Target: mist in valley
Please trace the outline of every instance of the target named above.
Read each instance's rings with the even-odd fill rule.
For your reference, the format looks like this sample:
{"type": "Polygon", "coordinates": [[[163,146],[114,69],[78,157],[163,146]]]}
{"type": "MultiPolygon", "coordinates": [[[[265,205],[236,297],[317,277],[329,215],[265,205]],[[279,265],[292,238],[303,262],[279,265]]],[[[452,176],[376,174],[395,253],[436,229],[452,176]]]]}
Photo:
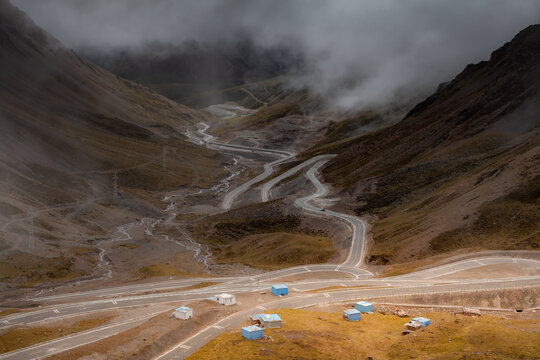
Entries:
{"type": "MultiPolygon", "coordinates": [[[[82,1],[55,0],[46,2],[16,0],[15,4],[25,11],[38,23],[68,46],[105,66],[120,59],[129,70],[128,60],[151,59],[161,65],[168,56],[197,59],[213,59],[188,70],[178,67],[168,73],[183,72],[181,79],[191,76],[190,83],[205,83],[202,89],[220,88],[282,74],[288,74],[288,85],[298,88],[307,87],[311,93],[324,97],[327,102],[340,108],[355,108],[395,101],[405,101],[434,92],[438,84],[449,80],[467,64],[489,59],[490,51],[500,46],[522,28],[540,19],[540,3],[534,0],[510,1],[437,2],[384,0],[375,2],[363,1],[208,1],[82,1]],[[239,65],[242,55],[253,55],[254,61],[239,65]],[[223,75],[231,66],[241,68],[240,73],[223,75]],[[252,44],[252,49],[242,54],[241,42],[252,44]]],[[[153,78],[148,82],[164,80],[153,78]]],[[[135,67],[144,65],[130,64],[135,67]]]]}

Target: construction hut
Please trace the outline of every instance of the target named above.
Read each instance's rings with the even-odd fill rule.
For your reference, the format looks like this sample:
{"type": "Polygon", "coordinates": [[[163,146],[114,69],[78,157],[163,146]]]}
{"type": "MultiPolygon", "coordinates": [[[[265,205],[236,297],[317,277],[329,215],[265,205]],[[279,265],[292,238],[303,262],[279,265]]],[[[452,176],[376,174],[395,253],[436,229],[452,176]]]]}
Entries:
{"type": "Polygon", "coordinates": [[[364,301],[360,301],[355,304],[355,309],[356,309],[362,313],[372,313],[373,311],[373,306],[371,303],[364,301]]]}
{"type": "Polygon", "coordinates": [[[227,306],[236,304],[236,299],[235,295],[224,293],[223,293],[215,296],[216,301],[221,304],[227,306]]]}
{"type": "Polygon", "coordinates": [[[263,329],[257,326],[251,325],[253,326],[242,327],[242,336],[247,339],[250,340],[259,339],[257,338],[262,338],[263,334],[263,329]]]}
{"type": "Polygon", "coordinates": [[[193,317],[193,311],[191,308],[184,306],[182,306],[178,308],[173,312],[173,316],[176,318],[185,320],[193,317]]]}
{"type": "Polygon", "coordinates": [[[423,327],[422,326],[419,322],[413,321],[411,320],[405,324],[405,329],[407,329],[403,331],[403,334],[407,334],[411,332],[419,329],[423,327]]]}
{"type": "Polygon", "coordinates": [[[278,284],[276,285],[272,285],[271,289],[273,294],[277,296],[288,295],[288,288],[286,285],[282,284],[278,284]]]}
{"type": "Polygon", "coordinates": [[[253,323],[257,323],[264,328],[278,328],[282,326],[282,321],[278,314],[256,314],[251,317],[251,319],[253,323]]]}
{"type": "Polygon", "coordinates": [[[415,321],[420,323],[421,325],[421,327],[425,327],[429,325],[430,325],[430,320],[426,318],[422,317],[416,317],[411,320],[411,321],[415,321]]]}
{"type": "Polygon", "coordinates": [[[412,319],[407,323],[405,325],[406,329],[414,331],[429,325],[430,324],[430,320],[426,318],[421,317],[417,317],[412,319]]]}
{"type": "Polygon", "coordinates": [[[348,321],[359,321],[361,318],[361,312],[356,309],[349,309],[343,311],[343,318],[348,321]]]}

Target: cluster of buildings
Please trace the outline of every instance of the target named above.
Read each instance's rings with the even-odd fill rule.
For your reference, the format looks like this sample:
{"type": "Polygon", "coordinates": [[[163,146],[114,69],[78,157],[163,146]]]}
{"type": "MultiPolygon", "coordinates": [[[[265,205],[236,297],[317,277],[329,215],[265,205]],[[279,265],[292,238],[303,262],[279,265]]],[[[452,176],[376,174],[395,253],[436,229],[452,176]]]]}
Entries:
{"type": "MultiPolygon", "coordinates": [[[[251,324],[242,328],[242,336],[249,340],[263,338],[263,328],[280,328],[282,325],[282,320],[278,314],[270,314],[263,313],[250,316],[251,324]]],[[[343,318],[348,321],[360,321],[362,313],[369,314],[373,312],[373,304],[365,301],[357,301],[352,309],[347,309],[343,311],[343,318]]],[[[430,320],[423,317],[415,317],[405,324],[404,334],[430,325],[430,320]]],[[[236,305],[236,296],[228,293],[221,293],[210,299],[226,306],[236,305]]],[[[193,318],[193,309],[186,306],[181,306],[173,312],[172,317],[185,320],[193,318]]],[[[272,294],[276,296],[283,296],[288,295],[288,287],[283,284],[271,285],[272,294]]],[[[467,311],[473,314],[473,310],[464,308],[463,312],[467,311]]]]}
{"type": "Polygon", "coordinates": [[[250,340],[258,339],[263,337],[263,328],[280,328],[282,325],[282,320],[278,314],[256,314],[251,316],[251,326],[242,327],[242,336],[247,339],[250,340]]]}
{"type": "MultiPolygon", "coordinates": [[[[221,304],[226,306],[235,305],[236,303],[236,296],[231,294],[222,293],[217,295],[216,294],[213,298],[209,299],[215,301],[221,304]]],[[[175,318],[185,320],[193,318],[193,309],[186,306],[182,306],[176,309],[175,309],[171,316],[175,318]]]]}
{"type": "MultiPolygon", "coordinates": [[[[218,302],[220,304],[227,306],[235,305],[237,303],[235,295],[226,293],[216,294],[213,298],[208,299],[218,302]]],[[[171,316],[175,318],[185,320],[193,318],[193,309],[186,306],[181,306],[175,310],[171,316]]],[[[272,294],[276,296],[283,296],[288,295],[288,287],[283,284],[276,284],[271,287],[272,294]]],[[[281,326],[281,319],[275,314],[258,314],[269,316],[277,317],[279,320],[279,326],[273,326],[276,322],[276,320],[267,320],[266,317],[260,325],[266,327],[277,327],[281,326]]]]}
{"type": "MultiPolygon", "coordinates": [[[[357,321],[361,320],[361,314],[364,313],[368,314],[373,312],[373,306],[371,303],[364,301],[358,301],[353,309],[348,309],[343,311],[343,318],[348,321],[357,321]]],[[[415,317],[405,324],[405,327],[402,334],[407,334],[411,332],[422,328],[430,325],[430,320],[426,318],[422,317],[415,317]]]]}
{"type": "Polygon", "coordinates": [[[364,301],[360,301],[356,303],[355,302],[355,307],[352,309],[348,309],[343,311],[343,318],[348,321],[359,321],[361,318],[361,314],[364,313],[372,313],[373,311],[373,306],[371,303],[364,301]]]}
{"type": "MultiPolygon", "coordinates": [[[[263,313],[257,314],[251,316],[251,326],[242,327],[242,336],[247,339],[250,340],[260,339],[264,336],[263,332],[263,328],[278,328],[282,326],[282,320],[278,314],[268,314],[263,313]]],[[[271,286],[271,291],[273,295],[278,296],[283,296],[288,295],[288,287],[283,284],[277,284],[271,286]]]]}

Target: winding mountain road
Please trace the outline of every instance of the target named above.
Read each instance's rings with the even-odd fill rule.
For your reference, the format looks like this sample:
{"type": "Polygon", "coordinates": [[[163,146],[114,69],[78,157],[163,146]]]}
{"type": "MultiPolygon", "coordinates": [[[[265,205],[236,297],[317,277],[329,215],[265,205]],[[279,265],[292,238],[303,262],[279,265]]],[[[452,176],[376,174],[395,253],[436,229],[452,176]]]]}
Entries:
{"type": "MultiPolygon", "coordinates": [[[[323,165],[337,155],[331,154],[325,154],[316,156],[307,160],[262,185],[261,196],[261,202],[269,201],[270,193],[272,188],[281,181],[297,173],[308,166],[314,164],[307,172],[306,176],[316,188],[316,192],[305,197],[296,200],[295,205],[303,209],[320,216],[330,216],[344,221],[351,225],[352,229],[351,245],[348,257],[345,262],[337,266],[337,270],[343,269],[344,271],[353,273],[361,276],[373,274],[366,270],[354,269],[361,265],[363,258],[363,252],[365,240],[365,225],[363,221],[357,217],[329,210],[323,210],[319,207],[314,206],[311,202],[315,199],[324,197],[328,192],[328,188],[317,179],[316,174],[323,165]]],[[[288,161],[294,157],[294,153],[283,151],[271,150],[216,142],[214,137],[206,133],[209,127],[207,124],[202,123],[197,132],[202,136],[202,141],[208,146],[218,147],[226,149],[231,149],[235,150],[240,149],[260,153],[275,153],[286,156],[284,158],[265,164],[263,173],[245,183],[229,192],[224,198],[222,204],[222,209],[230,209],[234,200],[241,194],[246,191],[253,185],[265,179],[273,173],[273,167],[278,164],[288,161]]],[[[323,265],[310,265],[310,271],[316,270],[320,267],[328,268],[327,264],[323,265]]],[[[300,267],[297,269],[302,269],[305,267],[300,267]]]]}
{"type": "MultiPolygon", "coordinates": [[[[315,193],[296,200],[295,204],[310,212],[324,216],[329,216],[344,220],[350,224],[353,230],[352,235],[351,245],[348,257],[345,262],[340,265],[337,269],[346,268],[354,268],[360,266],[362,263],[364,255],[365,231],[366,227],[364,222],[360,218],[315,206],[311,203],[314,199],[324,197],[328,192],[328,188],[317,179],[316,174],[318,171],[328,160],[321,160],[308,170],[306,177],[313,183],[317,190],[315,193]]],[[[372,274],[366,270],[363,270],[367,273],[372,274]]]]}
{"type": "Polygon", "coordinates": [[[216,149],[224,149],[228,150],[249,152],[267,155],[277,155],[281,158],[264,165],[264,171],[259,175],[227,193],[222,202],[221,207],[226,210],[230,209],[238,196],[246,191],[253,185],[265,179],[273,173],[273,167],[286,162],[294,158],[296,154],[288,151],[271,149],[259,148],[233,144],[229,144],[216,141],[214,136],[206,133],[209,127],[206,123],[200,123],[197,132],[201,137],[194,136],[187,131],[186,135],[202,145],[216,149]]]}
{"type": "Polygon", "coordinates": [[[281,181],[297,173],[301,170],[310,165],[315,163],[320,160],[329,159],[337,155],[319,155],[305,161],[280,175],[276,177],[264,184],[263,184],[261,192],[261,201],[264,202],[269,201],[271,196],[271,189],[281,181]]]}

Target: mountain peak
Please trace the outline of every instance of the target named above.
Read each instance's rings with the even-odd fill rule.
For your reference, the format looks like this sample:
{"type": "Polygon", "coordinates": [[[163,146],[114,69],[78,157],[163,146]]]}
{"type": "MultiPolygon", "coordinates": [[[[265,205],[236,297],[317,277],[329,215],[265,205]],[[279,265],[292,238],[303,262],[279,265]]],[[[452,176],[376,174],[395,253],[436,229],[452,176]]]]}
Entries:
{"type": "Polygon", "coordinates": [[[64,48],[60,41],[55,38],[35,24],[35,22],[22,11],[16,7],[8,0],[0,0],[0,46],[1,52],[5,57],[5,53],[10,52],[18,53],[19,55],[23,55],[28,51],[34,51],[41,52],[47,48],[54,50],[60,48],[64,48]]]}

